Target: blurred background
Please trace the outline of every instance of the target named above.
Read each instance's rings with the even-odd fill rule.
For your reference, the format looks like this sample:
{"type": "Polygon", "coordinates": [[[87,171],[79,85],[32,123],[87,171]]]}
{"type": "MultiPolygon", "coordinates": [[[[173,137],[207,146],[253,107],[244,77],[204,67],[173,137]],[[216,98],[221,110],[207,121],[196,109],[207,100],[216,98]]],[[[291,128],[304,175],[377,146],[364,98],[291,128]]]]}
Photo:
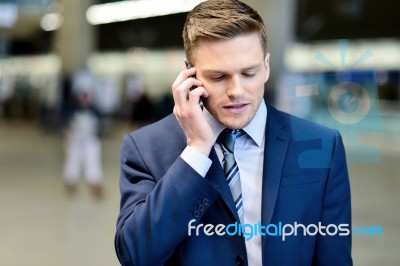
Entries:
{"type": "MultiPolygon", "coordinates": [[[[113,241],[119,205],[119,153],[123,134],[168,115],[172,110],[171,85],[183,65],[184,56],[181,34],[187,11],[201,1],[189,0],[144,0],[128,1],[94,0],[0,0],[0,265],[14,266],[25,265],[119,265],[114,252],[113,241]],[[87,158],[73,156],[78,146],[78,154],[86,154],[87,158]],[[92,164],[86,166],[85,161],[92,160],[92,164]]],[[[400,8],[400,2],[385,0],[250,0],[244,1],[259,11],[267,26],[269,52],[271,56],[271,77],[266,86],[265,98],[278,108],[338,129],[344,136],[352,190],[353,228],[382,226],[384,235],[374,235],[374,229],[353,236],[354,265],[399,265],[400,186],[400,17],[397,13],[400,8]]]]}

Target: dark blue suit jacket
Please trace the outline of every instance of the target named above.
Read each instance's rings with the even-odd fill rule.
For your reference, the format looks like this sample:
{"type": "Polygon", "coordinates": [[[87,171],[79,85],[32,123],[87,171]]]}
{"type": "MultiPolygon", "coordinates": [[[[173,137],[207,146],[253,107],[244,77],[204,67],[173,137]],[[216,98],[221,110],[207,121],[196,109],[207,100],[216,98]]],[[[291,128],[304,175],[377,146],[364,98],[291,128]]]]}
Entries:
{"type": "MultiPolygon", "coordinates": [[[[247,265],[245,241],[242,236],[216,235],[206,236],[201,229],[198,236],[194,235],[188,236],[188,222],[196,218],[196,224],[232,224],[238,220],[231,194],[215,151],[211,151],[210,157],[213,163],[205,178],[197,174],[180,156],[186,145],[185,136],[174,116],[170,115],[157,123],[143,128],[125,136],[120,158],[121,162],[120,188],[121,192],[121,206],[117,224],[115,243],[117,255],[122,265],[175,265],[200,266],[247,265]]],[[[268,113],[264,162],[262,209],[262,225],[300,223],[304,225],[315,224],[330,225],[348,224],[351,231],[350,187],[342,139],[337,131],[283,113],[267,104],[268,113]]],[[[284,242],[280,236],[262,236],[263,265],[280,266],[320,265],[343,266],[352,265],[351,252],[351,234],[347,236],[323,236],[318,234],[314,236],[304,236],[300,231],[299,235],[287,237],[284,242]]]]}

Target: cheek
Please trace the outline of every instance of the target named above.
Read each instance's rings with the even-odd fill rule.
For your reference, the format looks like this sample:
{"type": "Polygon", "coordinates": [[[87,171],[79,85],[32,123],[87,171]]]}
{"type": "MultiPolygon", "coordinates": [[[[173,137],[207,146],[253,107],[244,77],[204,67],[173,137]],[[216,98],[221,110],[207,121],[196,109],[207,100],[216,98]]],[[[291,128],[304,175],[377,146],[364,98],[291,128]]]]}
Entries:
{"type": "Polygon", "coordinates": [[[208,93],[208,97],[203,99],[204,102],[207,108],[207,106],[211,106],[215,105],[216,100],[219,98],[219,97],[214,90],[210,89],[209,88],[208,90],[206,86],[203,87],[205,87],[208,93]]]}
{"type": "Polygon", "coordinates": [[[252,95],[253,98],[258,98],[263,97],[264,93],[264,86],[263,77],[260,77],[257,81],[250,83],[247,91],[248,95],[252,95]]]}
{"type": "Polygon", "coordinates": [[[207,86],[207,84],[204,84],[204,88],[205,88],[209,95],[207,98],[207,101],[214,102],[219,100],[217,99],[222,99],[220,98],[224,96],[224,90],[215,86],[207,86]]]}

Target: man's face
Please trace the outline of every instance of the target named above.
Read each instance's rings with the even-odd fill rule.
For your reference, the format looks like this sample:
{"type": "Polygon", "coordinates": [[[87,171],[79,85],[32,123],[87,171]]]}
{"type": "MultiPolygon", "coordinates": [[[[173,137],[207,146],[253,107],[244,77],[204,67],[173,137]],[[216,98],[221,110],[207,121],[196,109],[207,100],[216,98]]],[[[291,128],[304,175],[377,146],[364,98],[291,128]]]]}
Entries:
{"type": "Polygon", "coordinates": [[[205,107],[218,121],[227,127],[233,129],[240,129],[248,125],[253,118],[263,98],[264,92],[264,83],[268,80],[269,74],[269,53],[264,56],[259,37],[257,33],[241,34],[233,39],[215,41],[205,40],[201,40],[195,50],[193,56],[197,79],[201,80],[205,89],[206,89],[210,96],[204,100],[205,107]]]}

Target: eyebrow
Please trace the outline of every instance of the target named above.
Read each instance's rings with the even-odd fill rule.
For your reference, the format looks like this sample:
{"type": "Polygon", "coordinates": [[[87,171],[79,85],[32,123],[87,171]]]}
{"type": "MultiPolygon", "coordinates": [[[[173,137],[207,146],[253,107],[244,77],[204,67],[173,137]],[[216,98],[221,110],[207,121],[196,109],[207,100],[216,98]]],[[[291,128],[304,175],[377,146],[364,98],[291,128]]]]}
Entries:
{"type": "MultiPolygon", "coordinates": [[[[222,70],[221,70],[206,69],[201,72],[204,74],[226,74],[228,73],[222,70]]],[[[241,68],[241,72],[243,72],[251,70],[258,69],[260,66],[260,64],[256,64],[254,65],[253,65],[246,67],[242,69],[241,68]]]]}

